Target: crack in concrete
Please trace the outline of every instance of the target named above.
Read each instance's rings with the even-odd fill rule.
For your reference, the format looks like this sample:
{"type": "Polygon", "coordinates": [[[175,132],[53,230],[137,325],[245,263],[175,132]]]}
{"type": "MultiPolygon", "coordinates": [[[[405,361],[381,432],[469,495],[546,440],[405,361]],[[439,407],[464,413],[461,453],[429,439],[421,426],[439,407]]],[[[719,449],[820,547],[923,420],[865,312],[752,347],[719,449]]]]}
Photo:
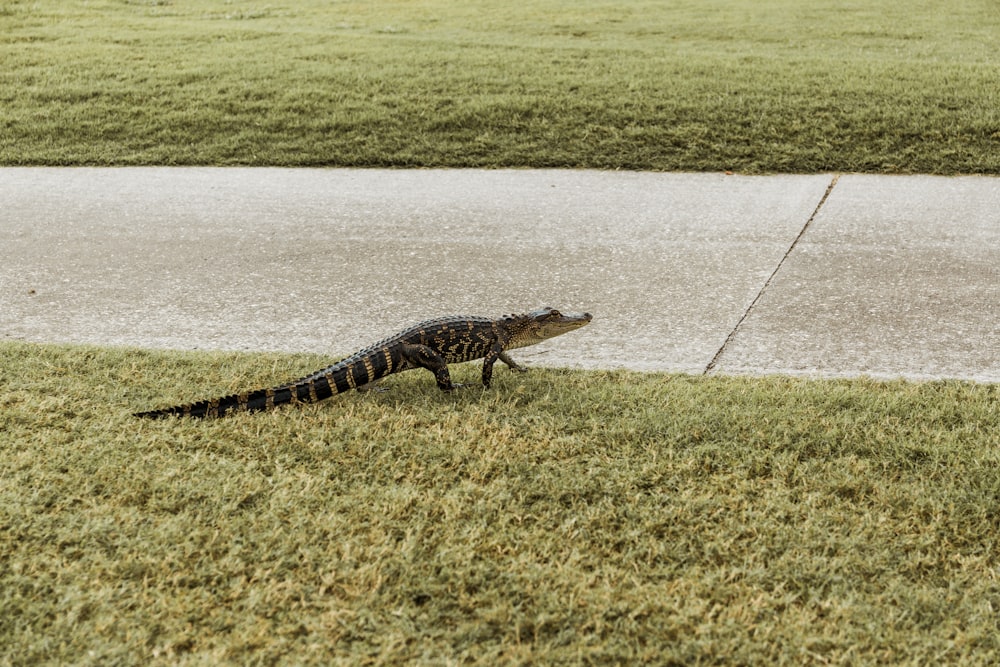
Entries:
{"type": "Polygon", "coordinates": [[[835,174],[815,208],[774,269],[736,324],[730,332],[721,346],[704,369],[703,376],[712,372],[726,350],[735,338],[744,323],[753,311],[764,294],[773,282],[776,276],[820,211],[838,182],[840,174],[835,174]]]}

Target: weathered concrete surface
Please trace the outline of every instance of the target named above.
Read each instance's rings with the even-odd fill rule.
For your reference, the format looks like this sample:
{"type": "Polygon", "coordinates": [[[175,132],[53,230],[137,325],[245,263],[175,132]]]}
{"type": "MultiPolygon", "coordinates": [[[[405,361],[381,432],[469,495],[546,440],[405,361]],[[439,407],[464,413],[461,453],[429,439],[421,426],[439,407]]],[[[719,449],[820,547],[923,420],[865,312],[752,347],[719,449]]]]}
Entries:
{"type": "Polygon", "coordinates": [[[587,328],[517,355],[530,363],[703,372],[724,345],[712,372],[778,372],[968,377],[998,381],[998,180],[966,179],[842,177],[801,239],[797,240],[832,181],[832,175],[757,177],[576,171],[427,171],[168,168],[84,169],[0,168],[0,338],[158,347],[281,350],[344,354],[424,317],[454,313],[491,315],[545,305],[592,311],[596,320],[587,328]]]}
{"type": "Polygon", "coordinates": [[[957,377],[1000,382],[1000,179],[975,178],[844,176],[840,177],[832,193],[718,361],[717,372],[895,376],[918,378],[957,377]]]}
{"type": "Polygon", "coordinates": [[[19,339],[184,348],[234,348],[345,353],[422,318],[449,313],[497,314],[547,305],[595,313],[593,325],[566,338],[520,353],[553,364],[703,371],[815,206],[830,179],[826,176],[769,178],[562,171],[416,171],[151,168],[147,169],[0,169],[2,336],[19,339]]]}

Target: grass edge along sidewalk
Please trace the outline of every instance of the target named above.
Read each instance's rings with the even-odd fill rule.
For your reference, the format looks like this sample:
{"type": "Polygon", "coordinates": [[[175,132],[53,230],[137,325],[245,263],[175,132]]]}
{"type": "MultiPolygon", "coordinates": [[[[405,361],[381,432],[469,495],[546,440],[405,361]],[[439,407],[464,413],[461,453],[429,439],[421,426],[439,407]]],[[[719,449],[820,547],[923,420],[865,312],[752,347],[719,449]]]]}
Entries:
{"type": "Polygon", "coordinates": [[[1000,173],[1000,109],[995,92],[1000,17],[989,0],[967,0],[942,11],[935,3],[897,3],[884,0],[853,7],[745,0],[687,3],[548,1],[517,8],[491,4],[419,3],[331,3],[309,0],[282,7],[238,7],[207,0],[167,3],[42,1],[6,3],[0,14],[0,58],[0,165],[218,165],[452,167],[556,167],[682,171],[929,173],[1000,173]]]}
{"type": "MultiPolygon", "coordinates": [[[[128,413],[153,402],[186,400],[298,376],[328,361],[315,355],[150,352],[126,349],[5,343],[0,346],[3,429],[0,433],[1,646],[9,662],[294,660],[309,662],[635,662],[860,662],[989,664],[1000,655],[995,608],[1000,602],[996,563],[1000,495],[997,386],[954,381],[925,383],[718,377],[535,369],[527,375],[498,372],[493,389],[444,394],[421,372],[398,376],[387,394],[347,395],[318,404],[212,421],[136,421],[128,413]]],[[[472,363],[455,368],[456,381],[475,382],[478,369],[472,363]]]]}

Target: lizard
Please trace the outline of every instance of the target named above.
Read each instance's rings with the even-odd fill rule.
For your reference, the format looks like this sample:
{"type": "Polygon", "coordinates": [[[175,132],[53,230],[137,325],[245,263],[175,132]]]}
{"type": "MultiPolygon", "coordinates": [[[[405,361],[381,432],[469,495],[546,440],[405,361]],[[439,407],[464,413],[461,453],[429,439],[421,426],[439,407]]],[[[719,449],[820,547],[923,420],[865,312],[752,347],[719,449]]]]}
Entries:
{"type": "Polygon", "coordinates": [[[494,363],[499,360],[515,371],[527,371],[507,354],[509,350],[533,345],[588,324],[593,319],[590,313],[563,313],[549,306],[523,314],[512,314],[496,318],[460,316],[445,316],[422,321],[359,351],[325,368],[286,384],[182,405],[135,413],[135,417],[158,418],[172,416],[211,418],[242,411],[251,412],[267,410],[286,403],[313,403],[353,389],[366,390],[388,375],[422,367],[433,373],[438,387],[445,392],[460,386],[451,381],[448,364],[483,359],[481,380],[484,388],[490,388],[494,363]]]}

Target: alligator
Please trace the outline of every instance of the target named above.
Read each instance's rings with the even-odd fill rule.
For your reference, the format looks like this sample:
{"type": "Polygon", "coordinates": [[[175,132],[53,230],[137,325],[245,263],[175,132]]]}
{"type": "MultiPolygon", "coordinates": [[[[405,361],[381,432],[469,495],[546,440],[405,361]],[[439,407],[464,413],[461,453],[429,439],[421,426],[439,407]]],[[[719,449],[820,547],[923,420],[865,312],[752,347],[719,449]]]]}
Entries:
{"type": "Polygon", "coordinates": [[[461,386],[451,381],[448,364],[483,359],[482,382],[485,389],[490,388],[494,363],[499,360],[515,371],[528,370],[510,358],[507,351],[536,344],[588,324],[593,319],[590,313],[563,313],[548,306],[525,314],[513,314],[494,319],[483,317],[449,316],[425,320],[359,351],[315,373],[286,384],[183,405],[136,413],[135,417],[158,418],[172,416],[213,418],[236,412],[264,411],[286,403],[313,403],[352,389],[366,390],[388,375],[416,368],[424,368],[432,372],[440,389],[448,392],[461,386]]]}

